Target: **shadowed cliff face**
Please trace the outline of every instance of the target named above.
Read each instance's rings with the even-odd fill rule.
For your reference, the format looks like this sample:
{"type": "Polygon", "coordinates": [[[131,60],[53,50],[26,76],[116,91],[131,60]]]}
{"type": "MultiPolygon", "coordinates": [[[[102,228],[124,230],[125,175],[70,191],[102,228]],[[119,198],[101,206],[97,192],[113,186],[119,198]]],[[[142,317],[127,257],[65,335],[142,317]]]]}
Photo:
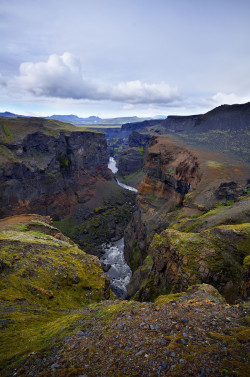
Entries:
{"type": "MultiPolygon", "coordinates": [[[[9,137],[2,138],[1,147],[2,154],[0,164],[0,216],[22,213],[31,213],[48,214],[54,217],[64,217],[72,213],[76,205],[80,202],[87,202],[93,196],[95,188],[98,182],[111,179],[111,174],[107,167],[108,155],[105,136],[100,133],[84,131],[80,132],[74,131],[63,131],[57,132],[50,128],[50,133],[46,132],[41,125],[41,131],[32,132],[16,137],[8,123],[4,130],[9,130],[9,137]]],[[[18,136],[18,128],[15,124],[15,131],[18,136]]],[[[25,123],[29,121],[21,120],[25,123]]]]}

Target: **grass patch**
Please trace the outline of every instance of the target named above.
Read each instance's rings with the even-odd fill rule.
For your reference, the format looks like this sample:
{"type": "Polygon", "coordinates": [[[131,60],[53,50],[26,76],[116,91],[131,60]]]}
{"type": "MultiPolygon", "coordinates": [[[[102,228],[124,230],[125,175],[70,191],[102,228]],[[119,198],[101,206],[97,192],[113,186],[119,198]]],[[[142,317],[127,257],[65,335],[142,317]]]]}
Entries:
{"type": "MultiPolygon", "coordinates": [[[[83,315],[81,314],[70,314],[49,310],[38,311],[40,310],[21,313],[18,310],[14,313],[9,313],[7,318],[11,320],[10,324],[1,330],[0,355],[0,367],[4,366],[3,375],[8,373],[8,368],[12,367],[13,368],[17,362],[20,362],[32,352],[39,352],[48,349],[69,333],[72,333],[72,324],[79,319],[82,319],[83,315]]],[[[6,318],[2,317],[2,321],[6,318]]]]}

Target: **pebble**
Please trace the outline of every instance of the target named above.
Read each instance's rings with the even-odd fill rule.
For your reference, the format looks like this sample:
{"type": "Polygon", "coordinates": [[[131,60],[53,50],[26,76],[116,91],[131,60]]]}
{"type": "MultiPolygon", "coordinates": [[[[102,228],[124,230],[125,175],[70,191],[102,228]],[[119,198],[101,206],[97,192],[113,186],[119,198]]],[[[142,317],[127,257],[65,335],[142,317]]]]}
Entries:
{"type": "Polygon", "coordinates": [[[180,343],[184,345],[187,345],[187,341],[184,339],[180,339],[180,343]]]}
{"type": "Polygon", "coordinates": [[[164,359],[161,364],[161,369],[165,369],[163,370],[167,369],[168,366],[166,361],[164,359]]]}
{"type": "Polygon", "coordinates": [[[134,355],[137,356],[141,356],[142,355],[144,351],[142,350],[138,352],[134,355]]]}
{"type": "Polygon", "coordinates": [[[84,332],[80,330],[79,329],[76,333],[76,335],[83,336],[84,334],[84,332]]]}
{"type": "Polygon", "coordinates": [[[164,339],[160,340],[159,343],[163,346],[165,346],[167,343],[168,342],[164,339]]]}
{"type": "Polygon", "coordinates": [[[55,363],[51,365],[51,369],[53,370],[58,368],[59,366],[59,364],[57,363],[55,363]]]}

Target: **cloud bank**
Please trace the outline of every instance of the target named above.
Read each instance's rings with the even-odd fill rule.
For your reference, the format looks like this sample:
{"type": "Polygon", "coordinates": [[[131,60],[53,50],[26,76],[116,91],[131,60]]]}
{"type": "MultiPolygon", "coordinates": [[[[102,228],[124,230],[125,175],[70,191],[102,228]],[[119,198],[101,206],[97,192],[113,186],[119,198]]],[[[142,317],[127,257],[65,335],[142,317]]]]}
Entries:
{"type": "Polygon", "coordinates": [[[29,62],[22,63],[20,66],[20,73],[15,78],[12,84],[23,90],[31,93],[36,96],[79,99],[98,100],[108,100],[133,104],[173,104],[182,100],[177,88],[172,88],[164,82],[150,84],[139,80],[123,82],[111,85],[99,82],[95,82],[83,77],[81,63],[78,58],[67,52],[62,55],[54,54],[50,55],[47,62],[39,62],[35,63],[29,62]]]}

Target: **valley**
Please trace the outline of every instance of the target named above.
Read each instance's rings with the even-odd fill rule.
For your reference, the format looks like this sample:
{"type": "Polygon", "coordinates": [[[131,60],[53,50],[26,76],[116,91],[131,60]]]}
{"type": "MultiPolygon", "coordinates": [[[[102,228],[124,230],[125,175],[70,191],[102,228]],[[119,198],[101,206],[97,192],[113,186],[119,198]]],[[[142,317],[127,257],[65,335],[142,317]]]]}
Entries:
{"type": "Polygon", "coordinates": [[[242,105],[221,106],[205,114],[189,116],[170,116],[165,119],[133,119],[133,123],[123,123],[118,127],[98,127],[99,120],[88,129],[88,122],[81,127],[54,119],[0,116],[0,217],[1,327],[3,331],[1,370],[3,376],[166,376],[248,376],[248,370],[250,272],[249,267],[250,241],[250,103],[242,105]]]}

